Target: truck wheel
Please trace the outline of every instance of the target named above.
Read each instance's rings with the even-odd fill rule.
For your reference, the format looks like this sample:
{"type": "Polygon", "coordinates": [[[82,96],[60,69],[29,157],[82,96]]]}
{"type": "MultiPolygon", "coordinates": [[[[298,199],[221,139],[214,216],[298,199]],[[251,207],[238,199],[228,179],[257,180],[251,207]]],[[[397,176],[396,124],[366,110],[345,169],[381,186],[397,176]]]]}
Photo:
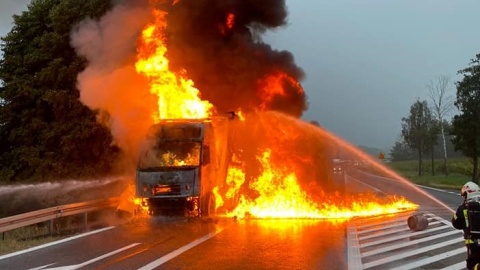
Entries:
{"type": "Polygon", "coordinates": [[[215,197],[213,193],[209,192],[210,193],[207,193],[202,201],[202,208],[201,215],[204,217],[211,217],[215,215],[215,209],[216,211],[215,202],[215,197]]]}

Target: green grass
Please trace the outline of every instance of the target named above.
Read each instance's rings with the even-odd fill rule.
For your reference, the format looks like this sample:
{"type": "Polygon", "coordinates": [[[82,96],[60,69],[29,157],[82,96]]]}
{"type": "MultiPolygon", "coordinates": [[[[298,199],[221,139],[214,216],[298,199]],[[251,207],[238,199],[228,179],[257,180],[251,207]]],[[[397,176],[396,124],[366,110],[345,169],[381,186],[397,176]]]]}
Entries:
{"type": "Polygon", "coordinates": [[[448,160],[448,168],[449,174],[446,176],[442,169],[443,165],[443,160],[434,160],[435,175],[432,175],[431,168],[431,160],[424,160],[424,172],[420,177],[418,174],[418,160],[414,160],[395,162],[385,164],[390,168],[402,176],[408,179],[414,183],[439,188],[460,190],[464,183],[470,180],[473,167],[471,161],[465,158],[466,159],[456,159],[448,160]]]}
{"type": "Polygon", "coordinates": [[[0,255],[6,254],[22,250],[47,243],[55,241],[67,237],[60,235],[50,236],[49,232],[47,227],[43,226],[38,226],[29,226],[20,228],[10,231],[4,233],[5,240],[0,238],[0,255]]]}
{"type": "Polygon", "coordinates": [[[83,215],[76,215],[57,218],[52,221],[52,231],[49,230],[50,224],[49,222],[44,222],[11,230],[4,233],[3,236],[0,232],[0,255],[6,254],[55,241],[85,232],[91,229],[95,229],[102,228],[113,223],[110,222],[121,222],[121,221],[110,208],[102,211],[90,212],[88,220],[88,227],[85,229],[83,222],[83,215]]]}

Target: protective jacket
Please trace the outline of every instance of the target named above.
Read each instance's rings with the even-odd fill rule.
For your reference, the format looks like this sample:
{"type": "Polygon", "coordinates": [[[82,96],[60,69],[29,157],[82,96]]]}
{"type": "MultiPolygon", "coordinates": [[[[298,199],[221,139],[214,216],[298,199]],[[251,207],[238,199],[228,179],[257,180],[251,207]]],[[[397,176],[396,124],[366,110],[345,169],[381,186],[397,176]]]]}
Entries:
{"type": "Polygon", "coordinates": [[[452,225],[457,229],[463,230],[464,234],[465,243],[467,247],[467,268],[470,269],[480,270],[480,202],[477,200],[468,200],[458,207],[457,210],[452,219],[452,225]]]}

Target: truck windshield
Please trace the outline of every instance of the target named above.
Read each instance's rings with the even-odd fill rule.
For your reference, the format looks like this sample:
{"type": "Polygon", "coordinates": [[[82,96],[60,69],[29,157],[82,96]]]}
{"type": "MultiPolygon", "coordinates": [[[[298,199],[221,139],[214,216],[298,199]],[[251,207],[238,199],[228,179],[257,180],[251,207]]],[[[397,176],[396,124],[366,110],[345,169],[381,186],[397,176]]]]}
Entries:
{"type": "Polygon", "coordinates": [[[173,167],[196,166],[200,166],[200,157],[201,143],[197,142],[170,142],[166,143],[160,143],[144,152],[139,158],[138,168],[145,169],[159,167],[173,167]]]}

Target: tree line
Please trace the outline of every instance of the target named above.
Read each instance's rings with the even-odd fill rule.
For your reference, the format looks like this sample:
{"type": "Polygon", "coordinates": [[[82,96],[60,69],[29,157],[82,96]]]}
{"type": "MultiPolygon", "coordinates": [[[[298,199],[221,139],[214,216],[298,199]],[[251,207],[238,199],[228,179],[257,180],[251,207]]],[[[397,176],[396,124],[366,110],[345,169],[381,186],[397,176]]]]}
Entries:
{"type": "Polygon", "coordinates": [[[430,102],[418,99],[411,105],[409,114],[401,120],[402,131],[400,137],[390,151],[391,160],[396,161],[418,158],[418,172],[421,176],[424,171],[424,160],[430,159],[432,163],[432,174],[435,175],[435,167],[433,161],[439,157],[443,159],[442,172],[448,175],[448,157],[457,157],[461,155],[471,159],[473,165],[472,180],[478,183],[478,160],[480,152],[480,53],[473,58],[467,67],[458,71],[463,78],[455,83],[456,91],[456,96],[449,96],[448,89],[451,80],[446,76],[440,76],[430,82],[427,86],[429,92],[430,102]],[[458,111],[449,122],[445,118],[454,105],[458,111]]]}

